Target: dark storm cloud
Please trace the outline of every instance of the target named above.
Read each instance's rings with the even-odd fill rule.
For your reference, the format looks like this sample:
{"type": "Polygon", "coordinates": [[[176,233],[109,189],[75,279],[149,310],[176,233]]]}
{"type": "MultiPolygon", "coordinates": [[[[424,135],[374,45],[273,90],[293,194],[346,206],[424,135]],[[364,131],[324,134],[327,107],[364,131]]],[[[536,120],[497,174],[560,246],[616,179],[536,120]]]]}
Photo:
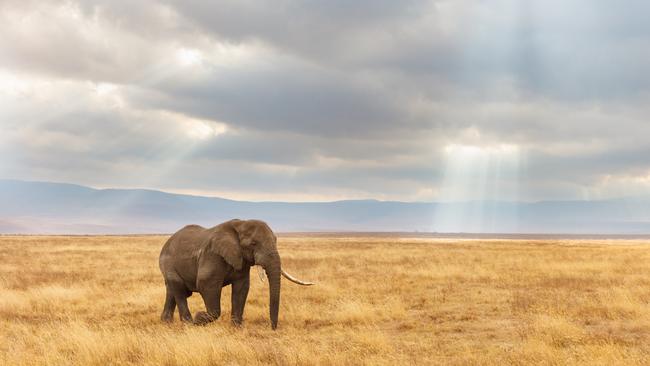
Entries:
{"type": "Polygon", "coordinates": [[[650,24],[644,19],[650,8],[645,1],[602,2],[598,1],[363,1],[359,2],[147,1],[5,1],[0,4],[0,79],[5,86],[0,93],[2,125],[0,175],[15,178],[68,181],[94,185],[135,186],[243,193],[270,192],[271,196],[368,197],[399,199],[436,199],[450,167],[477,159],[469,148],[464,156],[450,156],[447,146],[467,146],[496,151],[490,159],[499,160],[499,146],[515,146],[521,161],[521,185],[529,186],[523,199],[582,197],[584,191],[615,192],[630,181],[641,182],[650,174],[647,146],[650,86],[650,24]]]}
{"type": "Polygon", "coordinates": [[[483,87],[491,91],[496,81],[505,76],[513,78],[524,90],[563,97],[582,98],[634,93],[647,90],[650,76],[643,72],[650,56],[647,46],[650,27],[642,14],[647,14],[650,6],[642,1],[630,0],[621,2],[615,7],[607,2],[579,1],[499,1],[487,3],[480,1],[449,2],[445,1],[363,2],[342,6],[338,2],[310,3],[287,1],[264,5],[257,2],[168,2],[193,24],[221,39],[237,42],[259,40],[314,62],[357,71],[388,67],[407,74],[429,74],[471,87],[483,87]]]}
{"type": "Polygon", "coordinates": [[[354,135],[368,137],[390,134],[395,135],[405,132],[405,127],[413,129],[425,127],[423,121],[413,121],[406,99],[398,93],[362,80],[354,80],[353,76],[318,68],[310,67],[288,60],[272,68],[251,66],[246,68],[234,67],[208,67],[204,75],[193,82],[186,83],[182,74],[171,76],[151,86],[153,90],[149,95],[139,94],[132,97],[153,107],[177,110],[203,118],[223,121],[241,127],[272,131],[286,131],[323,136],[337,136],[354,135]]]}
{"type": "Polygon", "coordinates": [[[432,1],[410,0],[397,2],[388,0],[348,2],[344,1],[321,1],[307,2],[290,0],[273,2],[237,1],[206,2],[200,1],[172,1],[167,2],[194,25],[221,38],[237,42],[260,40],[280,48],[318,58],[338,58],[373,45],[369,43],[358,42],[367,37],[377,37],[381,39],[382,34],[389,37],[391,31],[400,29],[419,16],[421,12],[431,10],[432,1]]]}

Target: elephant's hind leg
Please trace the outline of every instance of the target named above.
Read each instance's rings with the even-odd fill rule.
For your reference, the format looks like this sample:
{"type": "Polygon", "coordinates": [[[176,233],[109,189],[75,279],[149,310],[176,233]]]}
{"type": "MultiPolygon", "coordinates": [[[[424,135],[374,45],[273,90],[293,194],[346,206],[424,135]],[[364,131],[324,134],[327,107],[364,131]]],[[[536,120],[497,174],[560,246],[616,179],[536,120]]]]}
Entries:
{"type": "Polygon", "coordinates": [[[163,311],[161,315],[161,320],[164,322],[172,322],[173,320],[173,316],[176,306],[176,302],[173,294],[170,290],[168,286],[167,288],[166,294],[166,298],[163,311]]]}
{"type": "Polygon", "coordinates": [[[192,322],[192,318],[187,302],[187,297],[191,296],[192,292],[187,289],[183,283],[169,280],[168,285],[168,293],[172,293],[174,301],[178,308],[180,320],[184,322],[192,322]]]}
{"type": "Polygon", "coordinates": [[[192,323],[192,318],[187,302],[187,297],[189,297],[186,292],[184,293],[177,293],[175,296],[175,301],[178,307],[180,319],[184,322],[192,323]]]}

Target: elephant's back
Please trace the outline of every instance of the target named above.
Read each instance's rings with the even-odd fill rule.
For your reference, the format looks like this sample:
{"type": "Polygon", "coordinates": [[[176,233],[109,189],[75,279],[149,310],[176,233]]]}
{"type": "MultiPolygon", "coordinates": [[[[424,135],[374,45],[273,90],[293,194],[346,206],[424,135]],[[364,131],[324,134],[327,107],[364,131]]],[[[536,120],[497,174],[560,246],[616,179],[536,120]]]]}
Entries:
{"type": "Polygon", "coordinates": [[[207,239],[208,235],[207,229],[199,225],[187,225],[172,235],[166,242],[162,248],[159,259],[159,265],[161,270],[165,272],[167,267],[175,263],[193,258],[197,252],[207,239]]]}

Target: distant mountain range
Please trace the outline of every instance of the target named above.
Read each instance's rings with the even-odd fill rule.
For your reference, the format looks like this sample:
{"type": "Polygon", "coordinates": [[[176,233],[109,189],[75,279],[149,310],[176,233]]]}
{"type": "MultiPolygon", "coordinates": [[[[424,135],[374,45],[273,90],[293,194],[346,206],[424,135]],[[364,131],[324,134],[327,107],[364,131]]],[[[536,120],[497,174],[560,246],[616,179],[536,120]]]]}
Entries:
{"type": "Polygon", "coordinates": [[[356,231],[388,232],[489,233],[644,234],[650,234],[650,199],[643,197],[594,201],[560,201],[522,202],[480,201],[441,203],[427,202],[398,202],[367,200],[351,200],[331,202],[257,202],[237,201],[220,198],[173,194],[154,190],[132,189],[97,189],[71,184],[0,180],[0,233],[49,234],[73,234],[170,233],[191,222],[209,227],[232,218],[256,218],[266,220],[274,230],[284,232],[299,231],[303,232],[356,231]]]}

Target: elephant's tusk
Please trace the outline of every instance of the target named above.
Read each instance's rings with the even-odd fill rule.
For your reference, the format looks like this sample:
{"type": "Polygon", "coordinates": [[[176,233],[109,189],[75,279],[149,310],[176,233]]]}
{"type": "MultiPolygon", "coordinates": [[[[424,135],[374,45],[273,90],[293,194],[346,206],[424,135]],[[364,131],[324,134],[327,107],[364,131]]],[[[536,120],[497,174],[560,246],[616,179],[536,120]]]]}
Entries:
{"type": "Polygon", "coordinates": [[[281,272],[284,277],[290,281],[300,285],[306,286],[310,286],[315,284],[311,282],[305,282],[298,279],[297,279],[286,272],[282,269],[281,272]]]}
{"type": "Polygon", "coordinates": [[[260,266],[257,266],[257,270],[259,278],[261,283],[265,282],[266,276],[264,269],[260,266]]]}

